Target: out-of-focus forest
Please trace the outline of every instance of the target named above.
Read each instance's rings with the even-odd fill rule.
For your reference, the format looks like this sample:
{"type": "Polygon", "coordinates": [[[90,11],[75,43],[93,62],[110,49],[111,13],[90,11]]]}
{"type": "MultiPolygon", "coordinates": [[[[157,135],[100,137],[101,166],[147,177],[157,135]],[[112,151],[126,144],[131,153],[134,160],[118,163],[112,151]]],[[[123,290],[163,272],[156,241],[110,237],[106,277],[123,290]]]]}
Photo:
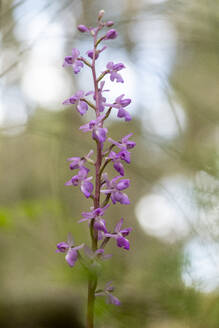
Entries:
{"type": "Polygon", "coordinates": [[[129,124],[112,117],[108,124],[109,134],[116,140],[132,131],[137,145],[132,154],[132,164],[126,167],[126,176],[132,180],[128,194],[133,203],[129,206],[111,206],[108,219],[112,227],[123,216],[133,231],[130,237],[131,248],[129,252],[116,248],[113,242],[109,244],[108,252],[114,254],[111,260],[104,263],[100,285],[112,279],[116,287],[115,294],[122,302],[120,308],[105,304],[104,298],[96,299],[96,327],[105,328],[139,327],[144,328],[219,328],[219,318],[219,141],[219,1],[197,0],[99,0],[93,1],[83,0],[2,0],[0,4],[1,81],[0,86],[0,254],[0,327],[5,328],[33,328],[84,327],[87,276],[78,263],[73,269],[69,268],[61,255],[55,253],[57,243],[66,240],[67,232],[72,231],[76,243],[89,242],[89,232],[86,224],[78,224],[82,211],[88,211],[90,204],[78,190],[63,185],[71,176],[66,159],[72,156],[82,156],[94,146],[77,128],[90,117],[81,118],[73,107],[63,107],[61,103],[79,89],[90,90],[91,82],[85,69],[75,78],[71,69],[64,69],[62,65],[64,56],[71,54],[72,47],[78,47],[84,55],[90,46],[89,36],[77,32],[77,24],[94,25],[97,13],[101,9],[105,9],[107,19],[114,20],[119,34],[118,39],[108,42],[108,47],[99,60],[99,70],[103,69],[108,61],[123,62],[127,66],[123,74],[125,85],[107,82],[114,98],[123,93],[133,99],[130,109],[133,119],[129,124]]]}

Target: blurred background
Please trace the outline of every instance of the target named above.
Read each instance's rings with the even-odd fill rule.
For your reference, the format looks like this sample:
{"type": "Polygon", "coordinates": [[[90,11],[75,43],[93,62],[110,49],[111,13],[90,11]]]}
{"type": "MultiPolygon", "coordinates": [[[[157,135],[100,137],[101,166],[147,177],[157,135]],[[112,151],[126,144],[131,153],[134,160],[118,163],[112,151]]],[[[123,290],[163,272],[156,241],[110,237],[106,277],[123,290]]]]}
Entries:
{"type": "Polygon", "coordinates": [[[119,36],[116,40],[108,41],[109,48],[100,56],[98,69],[103,70],[107,61],[124,62],[127,68],[121,73],[125,80],[124,85],[107,82],[112,98],[124,93],[133,100],[130,109],[133,119],[129,124],[112,116],[108,124],[109,134],[115,139],[133,132],[137,146],[132,153],[132,164],[126,167],[126,176],[131,178],[131,187],[128,193],[132,202],[131,206],[111,206],[108,219],[111,227],[123,216],[126,220],[126,226],[132,226],[134,230],[130,236],[131,250],[127,252],[116,248],[112,241],[107,251],[114,254],[112,260],[105,262],[100,280],[100,287],[111,279],[116,287],[115,294],[123,302],[121,307],[108,306],[100,297],[96,304],[96,327],[105,328],[139,327],[144,328],[219,328],[219,130],[218,126],[219,116],[219,1],[201,0],[100,0],[36,0],[2,0],[0,4],[1,81],[0,86],[0,186],[0,327],[5,328],[29,328],[84,327],[87,286],[85,273],[78,263],[73,270],[69,268],[61,255],[55,253],[56,243],[65,240],[68,232],[72,231],[76,243],[89,242],[87,224],[77,224],[82,212],[89,210],[90,203],[74,188],[65,187],[64,183],[72,176],[65,158],[84,155],[94,145],[77,128],[90,117],[81,118],[73,108],[62,106],[61,102],[79,89],[90,90],[92,81],[88,77],[88,72],[86,68],[74,79],[71,68],[62,69],[63,57],[71,54],[72,47],[78,47],[83,55],[91,47],[90,38],[77,32],[77,24],[94,25],[99,9],[106,9],[105,19],[114,20],[119,36]]]}

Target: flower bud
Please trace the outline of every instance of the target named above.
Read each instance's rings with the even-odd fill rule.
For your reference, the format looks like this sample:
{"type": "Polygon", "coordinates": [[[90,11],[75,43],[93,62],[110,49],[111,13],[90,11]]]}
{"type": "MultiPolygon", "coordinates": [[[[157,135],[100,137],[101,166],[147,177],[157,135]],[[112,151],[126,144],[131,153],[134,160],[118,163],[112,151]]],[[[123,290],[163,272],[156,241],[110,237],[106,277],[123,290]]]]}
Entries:
{"type": "Polygon", "coordinates": [[[106,24],[107,27],[110,27],[114,25],[114,22],[112,21],[107,21],[106,24]]]}
{"type": "Polygon", "coordinates": [[[109,30],[106,34],[106,35],[104,39],[108,40],[109,39],[115,39],[116,38],[118,34],[116,30],[114,29],[109,30]]]}
{"type": "Polygon", "coordinates": [[[98,21],[100,21],[104,15],[105,11],[104,10],[100,10],[98,16],[98,21]]]}
{"type": "MultiPolygon", "coordinates": [[[[88,50],[87,52],[88,58],[89,56],[92,60],[93,58],[93,54],[94,54],[93,50],[88,50]]],[[[95,53],[95,58],[96,60],[99,56],[99,52],[97,50],[95,53]]]]}
{"type": "Polygon", "coordinates": [[[83,33],[88,31],[88,28],[84,25],[78,25],[77,27],[79,31],[83,33]]]}

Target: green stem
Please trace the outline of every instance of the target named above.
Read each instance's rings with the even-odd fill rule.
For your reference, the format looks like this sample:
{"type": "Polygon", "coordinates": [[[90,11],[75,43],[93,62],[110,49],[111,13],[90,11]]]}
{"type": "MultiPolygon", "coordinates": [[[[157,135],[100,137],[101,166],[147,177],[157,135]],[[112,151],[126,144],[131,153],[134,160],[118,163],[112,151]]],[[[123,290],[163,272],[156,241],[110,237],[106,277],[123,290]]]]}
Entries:
{"type": "Polygon", "coordinates": [[[87,312],[87,328],[93,328],[94,326],[94,314],[95,296],[95,292],[97,284],[97,277],[94,281],[94,278],[91,276],[90,275],[88,282],[88,295],[87,312]]]}
{"type": "Polygon", "coordinates": [[[96,109],[95,105],[94,105],[86,99],[85,98],[81,98],[81,100],[85,102],[92,108],[96,111],[96,109]]]}

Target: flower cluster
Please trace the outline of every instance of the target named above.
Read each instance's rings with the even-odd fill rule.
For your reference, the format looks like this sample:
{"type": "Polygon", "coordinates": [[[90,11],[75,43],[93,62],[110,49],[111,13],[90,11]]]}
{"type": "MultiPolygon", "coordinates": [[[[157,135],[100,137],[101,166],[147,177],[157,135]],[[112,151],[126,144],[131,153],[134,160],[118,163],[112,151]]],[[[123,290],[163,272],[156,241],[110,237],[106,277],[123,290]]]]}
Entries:
{"type": "MultiPolygon", "coordinates": [[[[77,110],[80,115],[84,115],[89,109],[94,112],[95,118],[87,123],[78,128],[85,133],[91,133],[91,138],[96,142],[96,156],[93,149],[86,156],[68,158],[70,170],[76,172],[66,184],[68,186],[79,186],[83,195],[93,201],[93,207],[88,211],[82,213],[82,217],[78,222],[87,222],[90,229],[91,241],[92,245],[91,249],[85,245],[74,246],[73,239],[69,236],[67,242],[62,242],[57,244],[57,252],[66,254],[65,258],[69,266],[73,267],[78,258],[83,263],[92,263],[111,257],[104,254],[104,248],[111,239],[116,241],[116,245],[125,250],[129,250],[130,246],[128,236],[132,228],[122,228],[124,221],[122,217],[115,226],[114,231],[109,231],[107,227],[106,213],[109,207],[118,203],[125,205],[131,204],[128,195],[124,192],[130,185],[130,179],[124,178],[125,174],[124,163],[130,164],[131,160],[131,155],[130,150],[135,147],[135,142],[130,140],[132,133],[122,137],[117,142],[108,136],[108,130],[104,125],[105,120],[110,116],[111,111],[116,110],[118,118],[122,118],[126,121],[131,121],[131,114],[126,110],[132,99],[126,98],[124,94],[118,95],[112,103],[107,102],[106,92],[110,90],[104,90],[105,81],[103,80],[109,76],[110,81],[116,83],[124,83],[124,79],[120,73],[126,66],[122,63],[115,63],[111,61],[106,64],[106,69],[101,72],[97,75],[95,66],[95,62],[101,57],[101,53],[107,49],[106,45],[99,48],[100,43],[117,38],[118,32],[114,29],[110,29],[100,36],[99,34],[103,29],[112,27],[114,23],[110,21],[105,22],[102,20],[104,12],[100,11],[98,17],[98,25],[95,27],[88,27],[84,25],[79,25],[78,30],[83,33],[88,33],[93,39],[93,48],[87,51],[85,56],[81,56],[79,50],[75,48],[72,49],[72,55],[65,57],[63,66],[71,66],[75,74],[78,74],[82,68],[87,67],[91,70],[93,81],[94,89],[87,92],[80,90],[62,103],[71,106],[77,110]],[[109,164],[112,164],[115,171],[115,176],[110,179],[105,171],[109,164]],[[89,173],[94,166],[94,171],[93,178],[89,173]],[[79,254],[81,249],[84,249],[84,255],[79,254]]],[[[93,297],[98,296],[106,296],[108,302],[116,305],[120,304],[119,300],[111,294],[114,289],[109,282],[104,289],[96,290],[91,290],[93,297]]]]}

